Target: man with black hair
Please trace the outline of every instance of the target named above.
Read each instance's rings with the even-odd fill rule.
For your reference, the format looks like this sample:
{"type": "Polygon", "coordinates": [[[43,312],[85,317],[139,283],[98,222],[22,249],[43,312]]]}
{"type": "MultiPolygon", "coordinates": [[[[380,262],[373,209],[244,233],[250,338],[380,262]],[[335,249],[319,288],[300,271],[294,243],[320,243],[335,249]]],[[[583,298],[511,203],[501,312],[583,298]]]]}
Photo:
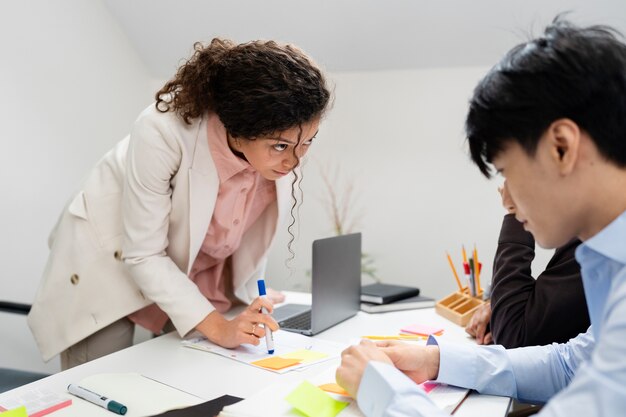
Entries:
{"type": "Polygon", "coordinates": [[[583,243],[576,249],[576,258],[580,265],[591,324],[587,332],[565,343],[505,350],[502,346],[457,345],[432,337],[424,347],[385,342],[377,345],[366,341],[344,350],[336,379],[357,401],[365,416],[444,416],[444,412],[436,407],[415,383],[432,380],[474,389],[481,393],[508,396],[531,402],[547,402],[539,414],[543,416],[623,416],[626,405],[626,46],[612,29],[599,26],[580,28],[558,18],[546,29],[544,37],[514,47],[486,76],[475,89],[466,122],[466,128],[472,158],[484,175],[490,177],[493,168],[504,176],[516,209],[516,217],[543,248],[558,247],[577,236],[583,243]]]}

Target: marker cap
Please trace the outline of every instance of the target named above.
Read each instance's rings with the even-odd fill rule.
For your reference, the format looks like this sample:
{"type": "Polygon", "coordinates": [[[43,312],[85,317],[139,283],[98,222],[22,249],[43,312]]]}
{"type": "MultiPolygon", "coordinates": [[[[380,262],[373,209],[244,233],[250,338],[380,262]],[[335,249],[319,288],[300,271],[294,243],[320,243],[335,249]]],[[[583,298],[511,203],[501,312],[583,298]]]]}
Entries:
{"type": "Polygon", "coordinates": [[[125,415],[127,411],[127,407],[115,401],[111,400],[110,400],[107,405],[108,410],[121,415],[125,415]]]}
{"type": "Polygon", "coordinates": [[[266,292],[265,283],[263,279],[261,279],[257,281],[259,294],[261,296],[265,296],[266,294],[266,292]]]}

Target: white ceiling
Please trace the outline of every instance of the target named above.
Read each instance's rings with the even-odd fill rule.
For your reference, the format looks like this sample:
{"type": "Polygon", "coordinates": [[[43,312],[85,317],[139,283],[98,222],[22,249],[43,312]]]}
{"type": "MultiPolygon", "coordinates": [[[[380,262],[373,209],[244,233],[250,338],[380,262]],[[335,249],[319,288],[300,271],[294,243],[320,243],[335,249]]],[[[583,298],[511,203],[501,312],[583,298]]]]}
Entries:
{"type": "Polygon", "coordinates": [[[104,0],[154,77],[169,78],[184,57],[188,56],[195,41],[206,41],[217,36],[230,38],[238,42],[256,39],[273,39],[296,44],[313,56],[326,70],[333,71],[399,70],[432,67],[469,66],[490,66],[512,46],[522,41],[531,33],[536,34],[558,13],[572,11],[568,18],[580,24],[610,24],[626,34],[626,0],[343,0],[104,0]]]}

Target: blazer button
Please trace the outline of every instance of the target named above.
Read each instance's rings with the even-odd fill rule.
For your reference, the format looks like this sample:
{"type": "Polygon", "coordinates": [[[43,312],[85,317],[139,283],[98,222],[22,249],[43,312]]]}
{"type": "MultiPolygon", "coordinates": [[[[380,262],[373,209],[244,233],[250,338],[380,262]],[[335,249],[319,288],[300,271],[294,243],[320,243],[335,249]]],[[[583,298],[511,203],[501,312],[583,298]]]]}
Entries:
{"type": "Polygon", "coordinates": [[[79,281],[79,276],[76,274],[72,274],[70,278],[70,280],[73,285],[77,285],[79,281]]]}
{"type": "Polygon", "coordinates": [[[116,250],[114,253],[114,258],[117,260],[121,260],[122,258],[122,252],[120,250],[116,250]]]}

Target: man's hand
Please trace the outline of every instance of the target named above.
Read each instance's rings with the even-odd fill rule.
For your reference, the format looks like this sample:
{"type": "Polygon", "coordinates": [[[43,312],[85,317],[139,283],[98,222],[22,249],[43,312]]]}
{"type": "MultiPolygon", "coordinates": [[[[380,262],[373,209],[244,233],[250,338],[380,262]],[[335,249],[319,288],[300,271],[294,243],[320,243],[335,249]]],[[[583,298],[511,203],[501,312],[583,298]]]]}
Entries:
{"type": "Polygon", "coordinates": [[[502,204],[509,214],[515,214],[516,210],[515,205],[512,198],[509,193],[507,186],[506,181],[505,181],[502,186],[502,187],[497,188],[501,196],[502,200],[502,204]]]}
{"type": "Polygon", "coordinates": [[[393,363],[382,350],[369,340],[362,340],[360,345],[352,346],[346,349],[342,353],[342,361],[336,372],[336,381],[341,386],[354,398],[356,397],[364,371],[369,361],[379,361],[392,365],[393,363]]]}
{"type": "Polygon", "coordinates": [[[491,311],[490,303],[486,303],[477,309],[465,329],[467,333],[476,338],[478,344],[484,345],[493,343],[493,340],[491,332],[487,332],[487,327],[490,321],[491,311]]]}
{"type": "Polygon", "coordinates": [[[433,380],[437,378],[439,370],[439,347],[434,345],[426,346],[417,346],[393,340],[377,342],[377,345],[391,360],[396,367],[416,383],[421,383],[428,380],[433,380]]]}

